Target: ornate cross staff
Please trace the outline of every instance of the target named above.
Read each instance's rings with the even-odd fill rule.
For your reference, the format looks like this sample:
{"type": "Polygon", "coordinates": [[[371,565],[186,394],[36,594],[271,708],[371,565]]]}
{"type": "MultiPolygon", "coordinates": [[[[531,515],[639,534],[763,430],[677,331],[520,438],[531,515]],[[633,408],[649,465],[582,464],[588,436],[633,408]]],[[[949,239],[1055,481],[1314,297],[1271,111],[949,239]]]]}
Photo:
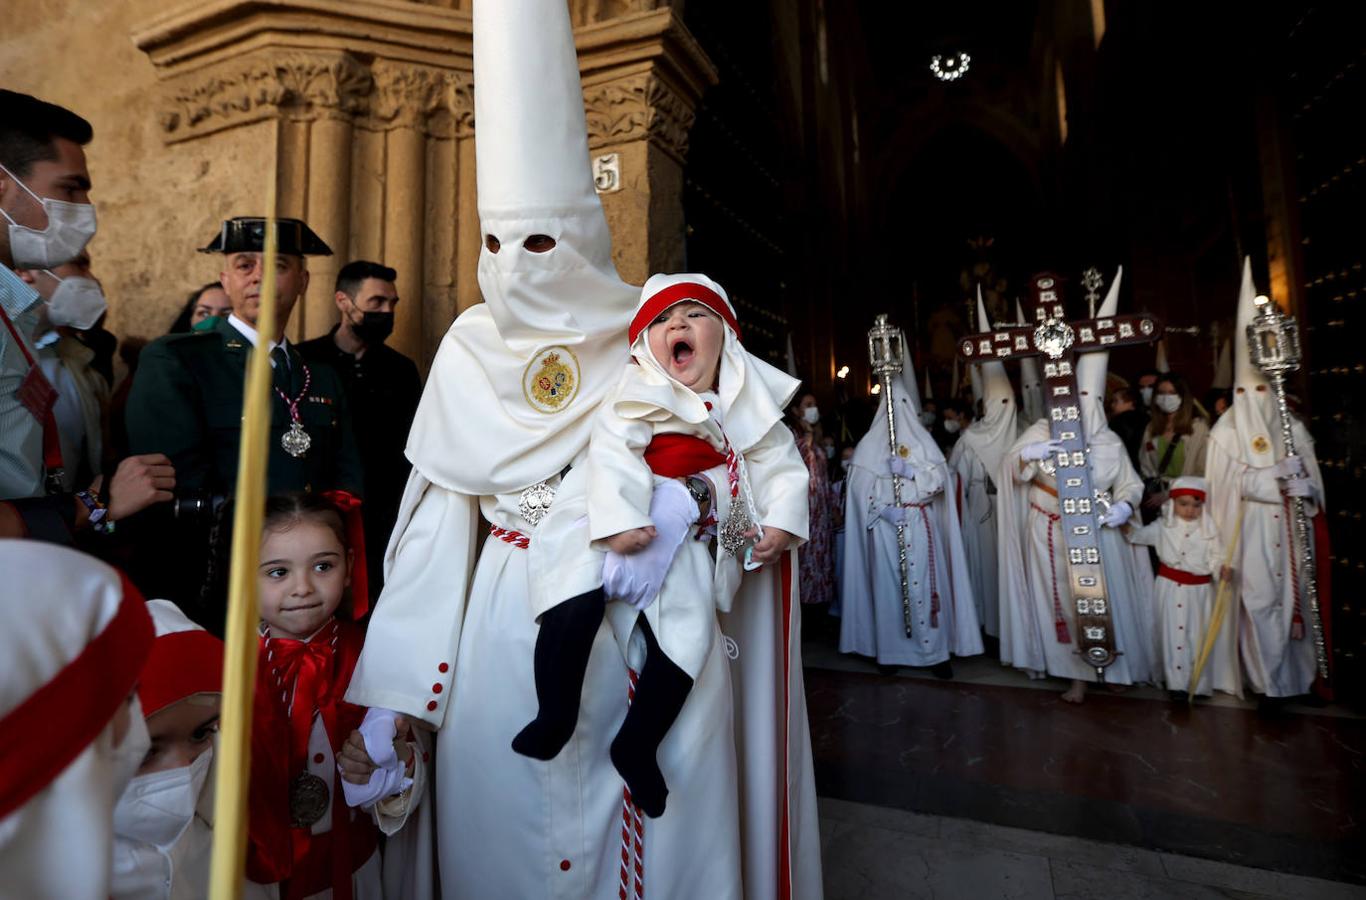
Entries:
{"type": "Polygon", "coordinates": [[[1031,290],[1035,320],[1032,326],[1007,328],[963,338],[958,351],[965,360],[1008,359],[1044,354],[1044,396],[1052,439],[1063,446],[1049,463],[1055,466],[1062,530],[1078,630],[1079,652],[1100,678],[1116,657],[1110,611],[1099,547],[1097,514],[1104,501],[1092,488],[1088,457],[1089,447],[1082,423],[1075,369],[1076,354],[1154,341],[1162,335],[1162,323],[1150,315],[1120,315],[1067,322],[1058,277],[1044,272],[1032,278],[1031,290]]]}
{"type": "MultiPolygon", "coordinates": [[[[868,333],[868,344],[870,364],[873,373],[880,378],[881,388],[885,400],[889,447],[892,455],[898,452],[895,421],[894,396],[892,378],[902,372],[905,349],[900,330],[890,325],[886,313],[876,316],[875,325],[868,333]]],[[[902,595],[903,618],[906,638],[912,637],[912,616],[905,525],[904,520],[897,524],[898,553],[902,595]]],[[[902,507],[901,476],[892,474],[893,501],[898,508],[902,507]]]]}
{"type": "MultiPolygon", "coordinates": [[[[1294,317],[1283,314],[1277,305],[1264,296],[1254,298],[1258,313],[1246,327],[1250,361],[1270,381],[1275,397],[1286,457],[1298,456],[1294,442],[1292,419],[1286,402],[1285,375],[1299,369],[1302,357],[1297,326],[1294,317]]],[[[1328,662],[1319,605],[1313,537],[1302,497],[1294,497],[1294,522],[1296,539],[1303,564],[1300,570],[1306,576],[1301,580],[1309,611],[1318,673],[1326,682],[1328,676],[1328,662]]]]}

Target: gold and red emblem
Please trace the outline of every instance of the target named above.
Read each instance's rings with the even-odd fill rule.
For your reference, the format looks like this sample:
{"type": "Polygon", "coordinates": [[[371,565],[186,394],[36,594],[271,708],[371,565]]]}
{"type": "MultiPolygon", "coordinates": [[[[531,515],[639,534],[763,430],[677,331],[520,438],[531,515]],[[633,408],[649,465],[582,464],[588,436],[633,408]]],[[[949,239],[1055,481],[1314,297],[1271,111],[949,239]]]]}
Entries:
{"type": "Polygon", "coordinates": [[[580,370],[577,358],[567,347],[555,346],[543,350],[530,360],[523,375],[524,394],[529,404],[535,409],[544,413],[556,413],[568,407],[577,392],[580,380],[580,370]]]}
{"type": "Polygon", "coordinates": [[[1252,439],[1251,444],[1253,451],[1258,454],[1265,454],[1270,450],[1270,446],[1269,442],[1265,436],[1259,434],[1252,439]]]}

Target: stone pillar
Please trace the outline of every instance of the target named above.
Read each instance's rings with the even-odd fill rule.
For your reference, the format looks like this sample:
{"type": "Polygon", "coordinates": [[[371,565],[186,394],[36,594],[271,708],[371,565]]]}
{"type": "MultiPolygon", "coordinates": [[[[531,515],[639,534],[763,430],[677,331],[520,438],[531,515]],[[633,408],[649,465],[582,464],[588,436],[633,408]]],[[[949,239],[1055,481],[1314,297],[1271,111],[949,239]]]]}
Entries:
{"type": "Polygon", "coordinates": [[[684,264],[683,168],[696,107],[704,90],[716,82],[716,70],[672,10],[667,8],[621,16],[578,29],[576,36],[580,54],[590,146],[595,161],[616,153],[618,170],[617,183],[603,191],[603,202],[614,239],[614,257],[619,273],[629,282],[642,282],[656,271],[676,271],[684,264]]]}
{"type": "MultiPolygon", "coordinates": [[[[339,266],[354,258],[373,259],[397,269],[400,303],[392,344],[426,369],[453,317],[480,300],[476,277],[481,236],[476,198],[470,4],[355,0],[324,6],[310,0],[222,0],[214,4],[191,4],[134,30],[133,41],[150,59],[162,84],[161,139],[199,158],[205,175],[183,221],[161,238],[160,246],[192,246],[216,227],[215,217],[262,214],[270,172],[275,172],[279,215],[303,217],[337,254],[310,261],[311,285],[287,329],[297,341],[325,333],[337,319],[332,289],[339,266]]],[[[603,177],[603,201],[614,236],[614,257],[621,275],[634,282],[683,263],[682,181],[688,134],[697,101],[716,76],[710,63],[670,8],[645,10],[634,2],[595,7],[577,32],[591,150],[595,157],[614,156],[616,178],[603,177]]]]}

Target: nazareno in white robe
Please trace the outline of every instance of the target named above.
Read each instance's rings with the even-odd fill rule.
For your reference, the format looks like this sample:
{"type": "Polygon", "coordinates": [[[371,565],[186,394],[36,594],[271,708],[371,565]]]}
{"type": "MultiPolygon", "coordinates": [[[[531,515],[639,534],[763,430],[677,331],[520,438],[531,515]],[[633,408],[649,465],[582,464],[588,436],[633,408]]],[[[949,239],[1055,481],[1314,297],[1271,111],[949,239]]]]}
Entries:
{"type": "MultiPolygon", "coordinates": [[[[510,740],[537,712],[532,665],[537,626],[529,610],[526,550],[483,531],[478,518],[536,540],[517,506],[522,490],[544,480],[555,487],[565,466],[582,461],[594,413],[627,362],[626,331],[638,292],[615,275],[605,217],[592,185],[577,63],[567,7],[561,0],[474,0],[474,24],[479,206],[483,232],[500,238],[500,252],[480,251],[479,280],[485,302],[462,313],[442,341],[407,445],[413,467],[385,559],[386,582],[346,699],[411,714],[438,729],[434,763],[437,858],[445,898],[617,896],[623,867],[623,785],[607,753],[627,709],[628,671],[605,624],[589,660],[576,734],[553,762],[539,762],[513,752],[510,740]],[[549,252],[531,253],[522,243],[537,233],[557,241],[549,252]],[[541,382],[566,373],[574,384],[550,396],[541,382]]],[[[657,759],[668,783],[693,786],[672,796],[665,816],[644,822],[638,857],[649,897],[819,897],[822,891],[814,787],[802,681],[793,558],[744,580],[735,610],[718,624],[738,649],[733,660],[715,644],[680,716],[661,746],[657,759]]]]}
{"type": "MultiPolygon", "coordinates": [[[[1250,261],[1245,261],[1235,328],[1235,390],[1232,408],[1210,430],[1205,471],[1210,489],[1210,510],[1226,547],[1239,535],[1233,565],[1238,596],[1220,637],[1227,647],[1237,646],[1246,678],[1254,691],[1274,698],[1307,694],[1317,675],[1310,615],[1294,592],[1299,554],[1294,548],[1293,507],[1282,495],[1274,467],[1285,455],[1273,398],[1267,381],[1249,361],[1245,328],[1255,314],[1250,261]],[[1303,617],[1305,636],[1298,641],[1289,637],[1296,610],[1303,617]]],[[[1310,434],[1299,420],[1293,422],[1295,445],[1314,488],[1305,505],[1313,529],[1313,516],[1324,514],[1324,487],[1310,434]]],[[[1320,578],[1328,577],[1327,560],[1319,558],[1320,578]]]]}
{"type": "MultiPolygon", "coordinates": [[[[1002,362],[986,362],[969,366],[974,385],[981,384],[982,415],[971,423],[951,451],[948,464],[953,476],[966,558],[979,620],[986,635],[999,636],[1000,628],[996,507],[999,488],[994,480],[1002,458],[1018,435],[1015,396],[1002,362]]],[[[978,322],[991,324],[978,287],[978,322]]]]}
{"type": "MultiPolygon", "coordinates": [[[[1049,440],[1048,424],[1040,420],[1026,430],[1005,457],[997,477],[1002,490],[998,507],[1000,551],[1001,617],[1001,661],[1016,668],[1071,679],[1092,680],[1096,671],[1078,655],[1074,604],[1069,587],[1066,554],[1060,523],[1039,509],[1058,515],[1058,499],[1033,484],[1036,479],[1056,491],[1056,480],[1031,462],[1020,468],[1020,451],[1026,444],[1049,440]],[[1057,641],[1052,579],[1056,578],[1058,603],[1072,643],[1057,641]]],[[[1145,549],[1129,545],[1115,528],[1101,527],[1099,543],[1118,657],[1105,671],[1106,682],[1132,684],[1152,680],[1155,629],[1152,596],[1152,571],[1145,549]]],[[[1119,438],[1108,429],[1089,438],[1092,487],[1110,492],[1112,502],[1127,501],[1137,510],[1143,487],[1119,438]]]]}
{"type": "Polygon", "coordinates": [[[928,667],[947,661],[950,655],[969,656],[983,651],[954,497],[944,489],[950,484],[949,470],[942,454],[919,421],[913,398],[900,378],[892,380],[898,444],[906,449],[908,476],[901,479],[902,504],[906,507],[905,534],[911,594],[912,637],[906,638],[896,527],[882,518],[877,511],[894,503],[886,424],[887,397],[883,397],[871,427],[858,445],[846,478],[845,559],[841,610],[840,651],[874,657],[880,664],[928,667]],[[934,593],[938,594],[938,614],[934,615],[934,593]]]}
{"type": "MultiPolygon", "coordinates": [[[[1190,574],[1212,576],[1207,584],[1183,584],[1158,574],[1155,578],[1154,593],[1158,659],[1162,682],[1168,690],[1186,691],[1211,620],[1223,555],[1219,536],[1206,508],[1194,522],[1175,515],[1172,499],[1163,504],[1162,515],[1149,524],[1127,531],[1126,536],[1130,543],[1154,547],[1161,564],[1190,574]]],[[[1209,695],[1214,688],[1237,695],[1240,687],[1223,679],[1216,685],[1213,679],[1225,670],[1212,656],[1202,673],[1195,694],[1209,695]]]]}

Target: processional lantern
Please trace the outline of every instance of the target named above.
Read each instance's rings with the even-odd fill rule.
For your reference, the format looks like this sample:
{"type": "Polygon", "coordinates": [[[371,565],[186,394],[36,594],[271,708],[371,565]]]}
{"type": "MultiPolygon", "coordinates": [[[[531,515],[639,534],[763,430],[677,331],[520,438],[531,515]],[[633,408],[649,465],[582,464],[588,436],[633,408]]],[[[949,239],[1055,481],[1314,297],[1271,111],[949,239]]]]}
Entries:
{"type": "MultiPolygon", "coordinates": [[[[870,367],[874,375],[879,378],[885,405],[890,455],[899,455],[900,447],[896,434],[895,411],[895,394],[893,390],[893,378],[903,371],[905,350],[903,334],[900,329],[891,325],[887,314],[878,314],[874,327],[868,332],[868,347],[870,367]]],[[[912,637],[912,617],[909,570],[904,520],[897,524],[898,554],[901,585],[904,631],[907,638],[912,637]]],[[[901,476],[892,473],[893,503],[903,510],[901,476]]]]}
{"type": "MultiPolygon", "coordinates": [[[[1091,481],[1088,438],[1084,430],[1075,365],[1079,354],[1156,341],[1164,331],[1161,322],[1151,315],[1112,315],[1067,322],[1060,277],[1043,272],[1032,279],[1033,324],[1003,328],[962,338],[957,351],[966,362],[1001,361],[1039,355],[1044,356],[1044,395],[1051,438],[1061,446],[1054,456],[1041,462],[1040,467],[1054,475],[1059,506],[1059,524],[1066,549],[1067,573],[1075,612],[1078,652],[1103,681],[1104,670],[1117,659],[1109,597],[1106,587],[1099,542],[1099,517],[1109,505],[1108,495],[1094,490],[1091,481]]],[[[1064,632],[1059,638],[1073,639],[1064,632]]]]}
{"type": "MultiPolygon", "coordinates": [[[[1297,324],[1294,317],[1285,314],[1267,296],[1257,296],[1255,300],[1256,314],[1245,328],[1250,361],[1270,382],[1275,397],[1282,439],[1287,457],[1298,456],[1294,442],[1293,421],[1287,404],[1285,384],[1286,376],[1300,369],[1302,358],[1297,324]]],[[[1327,652],[1320,612],[1313,533],[1310,527],[1303,497],[1294,497],[1294,522],[1296,543],[1301,559],[1300,571],[1306,576],[1300,580],[1309,611],[1318,675],[1325,680],[1329,677],[1327,652]]]]}

